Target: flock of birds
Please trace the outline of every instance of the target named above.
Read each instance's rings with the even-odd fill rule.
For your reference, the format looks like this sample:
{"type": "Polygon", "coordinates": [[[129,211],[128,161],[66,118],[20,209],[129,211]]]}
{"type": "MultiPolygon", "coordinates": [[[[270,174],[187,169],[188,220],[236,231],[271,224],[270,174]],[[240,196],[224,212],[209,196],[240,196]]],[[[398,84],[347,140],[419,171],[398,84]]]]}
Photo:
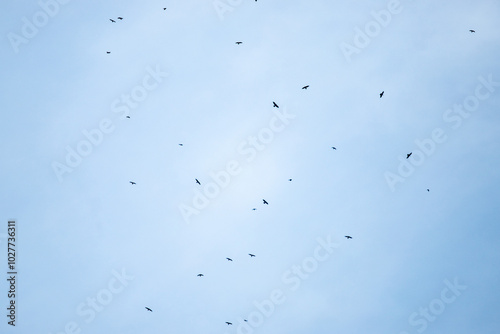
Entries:
{"type": "MultiPolygon", "coordinates": [[[[344,235],[347,240],[353,239],[351,235],[344,235]]],[[[279,108],[279,105],[273,101],[273,108],[279,108]]],[[[311,86],[305,85],[300,89],[306,90],[311,86]]],[[[406,159],[409,159],[413,152],[407,153],[406,159]]],[[[150,312],[154,312],[150,307],[145,307],[146,310],[150,312]]],[[[384,90],[378,95],[381,99],[384,95],[384,90]]],[[[196,177],[195,180],[196,184],[201,185],[201,183],[196,177]]],[[[262,199],[264,205],[269,205],[269,203],[264,199],[262,199]]],[[[248,255],[252,258],[257,256],[255,254],[249,253],[248,255]]],[[[234,43],[239,46],[244,42],[238,41],[234,43]]],[[[226,321],[225,323],[228,325],[233,325],[232,322],[226,321]]],[[[132,181],[129,181],[131,185],[136,185],[136,182],[132,181]]],[[[204,274],[200,273],[196,277],[204,277],[204,274]]],[[[116,23],[117,21],[113,19],[109,19],[112,23],[116,23]]],[[[231,258],[227,257],[226,260],[231,262],[233,261],[231,258]]],[[[123,17],[117,17],[117,20],[123,20],[123,17]]],[[[470,33],[475,33],[475,30],[470,29],[470,33]]],[[[330,147],[334,150],[338,150],[335,146],[330,147]]],[[[181,143],[177,144],[182,147],[184,145],[181,143]]],[[[110,51],[107,51],[107,55],[111,53],[110,51]]],[[[126,116],[126,118],[130,119],[130,116],[126,116]]],[[[243,320],[247,323],[247,318],[243,320]]],[[[431,189],[425,189],[429,192],[431,189]]],[[[251,210],[257,210],[255,207],[251,210]]],[[[288,179],[288,181],[292,181],[292,179],[288,179]]],[[[163,8],[164,11],[168,8],[163,8]]]]}

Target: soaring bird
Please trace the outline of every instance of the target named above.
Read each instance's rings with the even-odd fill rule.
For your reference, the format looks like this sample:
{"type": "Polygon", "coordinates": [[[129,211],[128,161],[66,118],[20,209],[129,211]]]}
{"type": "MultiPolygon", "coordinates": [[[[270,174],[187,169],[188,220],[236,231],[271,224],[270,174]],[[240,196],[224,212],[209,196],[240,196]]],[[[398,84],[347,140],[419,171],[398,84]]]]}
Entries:
{"type": "Polygon", "coordinates": [[[472,33],[475,33],[475,30],[468,30],[472,33]]]}
{"type": "MultiPolygon", "coordinates": [[[[248,322],[248,320],[246,319],[243,320],[246,322],[248,322]]],[[[256,0],[256,1],[257,1],[258,0],[256,0]]]]}
{"type": "Polygon", "coordinates": [[[306,89],[310,86],[308,85],[304,86],[303,85],[302,89],[308,90],[306,89]]]}
{"type": "Polygon", "coordinates": [[[258,209],[254,208],[251,210],[255,210],[254,211],[258,209]]]}
{"type": "Polygon", "coordinates": [[[228,325],[232,325],[232,323],[230,322],[224,322],[228,325]]]}
{"type": "Polygon", "coordinates": [[[180,146],[183,146],[183,144],[181,143],[177,144],[180,146]]]}
{"type": "Polygon", "coordinates": [[[115,20],[111,19],[109,20],[113,23],[117,22],[115,20]]]}
{"type": "Polygon", "coordinates": [[[108,51],[105,53],[109,54],[112,53],[108,51]]]}
{"type": "Polygon", "coordinates": [[[249,254],[251,253],[247,254],[251,257],[255,257],[255,255],[253,254],[249,254]]]}
{"type": "Polygon", "coordinates": [[[412,154],[412,152],[411,152],[408,154],[407,155],[406,159],[408,159],[412,154]]]}
{"type": "Polygon", "coordinates": [[[428,192],[431,190],[427,189],[428,192]]]}
{"type": "Polygon", "coordinates": [[[292,179],[287,180],[290,181],[292,181],[292,179]]]}
{"type": "Polygon", "coordinates": [[[196,275],[199,277],[203,277],[204,275],[200,273],[201,274],[196,275]]]}
{"type": "Polygon", "coordinates": [[[383,90],[380,94],[380,97],[381,99],[384,94],[384,92],[383,90]]]}
{"type": "Polygon", "coordinates": [[[126,118],[130,119],[130,116],[126,116],[126,118]]]}
{"type": "Polygon", "coordinates": [[[150,307],[145,307],[147,311],[153,312],[152,309],[148,308],[150,307]]]}
{"type": "Polygon", "coordinates": [[[198,179],[195,179],[196,183],[200,185],[201,185],[201,184],[198,179]]]}
{"type": "Polygon", "coordinates": [[[268,205],[268,203],[264,198],[263,200],[263,204],[268,205]]]}
{"type": "Polygon", "coordinates": [[[352,237],[347,235],[346,237],[345,235],[346,239],[352,239],[352,237]]]}
{"type": "Polygon", "coordinates": [[[242,44],[242,42],[240,41],[239,41],[234,44],[240,45],[238,44],[242,44]]]}
{"type": "Polygon", "coordinates": [[[117,19],[122,20],[124,19],[121,17],[117,17],[117,19]]]}
{"type": "Polygon", "coordinates": [[[163,10],[166,10],[168,8],[163,8],[163,10]]]}
{"type": "Polygon", "coordinates": [[[129,181],[132,185],[136,185],[136,182],[130,181],[129,181]]]}
{"type": "Polygon", "coordinates": [[[234,261],[232,259],[227,257],[226,259],[229,261],[234,261]]]}
{"type": "Polygon", "coordinates": [[[273,100],[273,107],[279,108],[279,107],[273,100]]]}
{"type": "Polygon", "coordinates": [[[337,150],[336,147],[332,147],[333,150],[337,150]]]}

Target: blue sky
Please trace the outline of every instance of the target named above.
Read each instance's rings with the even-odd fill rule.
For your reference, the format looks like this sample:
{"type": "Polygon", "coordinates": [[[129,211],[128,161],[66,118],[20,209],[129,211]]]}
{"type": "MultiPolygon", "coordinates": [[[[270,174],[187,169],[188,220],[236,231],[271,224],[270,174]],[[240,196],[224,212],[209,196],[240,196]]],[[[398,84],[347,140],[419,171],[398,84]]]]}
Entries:
{"type": "Polygon", "coordinates": [[[496,1],[278,1],[252,0],[86,1],[41,0],[1,4],[3,130],[0,145],[3,154],[0,246],[5,252],[7,220],[17,220],[17,329],[7,324],[7,280],[1,280],[2,333],[218,333],[222,334],[293,333],[498,333],[499,283],[500,107],[500,3],[496,1]]]}

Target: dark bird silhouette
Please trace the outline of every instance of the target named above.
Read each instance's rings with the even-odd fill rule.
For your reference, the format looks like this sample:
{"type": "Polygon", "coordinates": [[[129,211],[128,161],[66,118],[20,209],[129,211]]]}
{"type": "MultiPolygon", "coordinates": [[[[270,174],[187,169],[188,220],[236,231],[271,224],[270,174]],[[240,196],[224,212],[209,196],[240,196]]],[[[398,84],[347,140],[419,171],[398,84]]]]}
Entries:
{"type": "Polygon", "coordinates": [[[290,181],[292,181],[292,179],[287,180],[290,181]]]}
{"type": "Polygon", "coordinates": [[[255,208],[251,209],[254,210],[258,210],[255,208]]]}
{"type": "Polygon", "coordinates": [[[251,257],[255,257],[255,255],[253,254],[249,254],[251,253],[247,254],[251,257]]]}
{"type": "Polygon", "coordinates": [[[198,179],[195,179],[196,183],[200,185],[201,185],[201,184],[198,179]]]}
{"type": "Polygon", "coordinates": [[[475,33],[475,30],[468,30],[472,33],[475,33]]]}
{"type": "Polygon", "coordinates": [[[145,307],[147,311],[153,312],[152,309],[148,308],[150,307],[145,307]]]}
{"type": "Polygon", "coordinates": [[[230,322],[224,322],[228,325],[232,325],[232,323],[230,322]]]}
{"type": "Polygon", "coordinates": [[[130,119],[130,116],[126,116],[126,118],[130,119]]]}
{"type": "Polygon", "coordinates": [[[306,89],[310,86],[308,85],[304,86],[303,85],[302,89],[308,90],[306,89]]]}
{"type": "Polygon", "coordinates": [[[168,8],[163,8],[163,10],[166,10],[168,8]]]}
{"type": "Polygon", "coordinates": [[[337,150],[336,147],[332,147],[333,150],[337,150]]]}
{"type": "Polygon", "coordinates": [[[182,146],[184,145],[181,143],[177,145],[182,146]]]}
{"type": "Polygon", "coordinates": [[[352,237],[347,235],[346,237],[345,235],[346,239],[352,239],[352,237]]]}
{"type": "Polygon", "coordinates": [[[240,41],[239,41],[234,44],[240,45],[238,44],[242,44],[242,42],[240,41]]]}
{"type": "Polygon", "coordinates": [[[279,107],[273,100],[273,107],[279,108],[279,107]]]}
{"type": "Polygon", "coordinates": [[[117,22],[115,20],[111,19],[109,20],[113,23],[117,22]]]}
{"type": "Polygon", "coordinates": [[[406,159],[408,159],[412,154],[412,152],[411,152],[408,154],[407,155],[406,159]]]}
{"type": "Polygon", "coordinates": [[[264,198],[263,200],[263,204],[268,205],[268,203],[264,198]]]}
{"type": "Polygon", "coordinates": [[[129,181],[132,185],[136,185],[136,182],[130,181],[129,181]]]}
{"type": "Polygon", "coordinates": [[[427,189],[428,192],[431,190],[427,189]]]}
{"type": "Polygon", "coordinates": [[[200,273],[201,274],[196,275],[199,277],[203,277],[204,275],[200,273]]]}
{"type": "Polygon", "coordinates": [[[234,261],[230,258],[225,258],[229,261],[234,261]]]}
{"type": "Polygon", "coordinates": [[[112,53],[108,51],[105,53],[109,54],[112,53]]]}
{"type": "Polygon", "coordinates": [[[117,19],[122,20],[124,19],[121,17],[117,17],[117,19]]]}
{"type": "Polygon", "coordinates": [[[381,99],[384,94],[384,92],[383,90],[380,94],[380,97],[381,99]]]}
{"type": "MultiPolygon", "coordinates": [[[[248,320],[246,319],[243,320],[246,322],[248,322],[248,320]]],[[[254,0],[256,1],[258,0],[254,0]]]]}

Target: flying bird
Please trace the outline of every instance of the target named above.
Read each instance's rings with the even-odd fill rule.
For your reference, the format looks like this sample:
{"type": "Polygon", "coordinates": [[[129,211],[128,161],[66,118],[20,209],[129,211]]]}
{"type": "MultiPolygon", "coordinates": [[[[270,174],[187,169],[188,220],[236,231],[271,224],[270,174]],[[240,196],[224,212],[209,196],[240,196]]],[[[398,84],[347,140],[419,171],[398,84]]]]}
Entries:
{"type": "Polygon", "coordinates": [[[247,254],[251,257],[255,257],[255,255],[253,254],[249,254],[251,253],[247,254]]]}
{"type": "Polygon", "coordinates": [[[152,312],[153,312],[152,309],[148,308],[150,307],[145,307],[146,310],[152,312]]]}
{"type": "Polygon", "coordinates": [[[251,209],[254,210],[258,210],[255,208],[251,209]]]}
{"type": "Polygon", "coordinates": [[[117,17],[117,19],[122,20],[124,19],[121,17],[117,17]]]}
{"type": "Polygon", "coordinates": [[[240,41],[239,41],[234,44],[240,45],[238,44],[242,44],[242,42],[240,41]]]}
{"type": "Polygon", "coordinates": [[[163,10],[166,10],[168,8],[163,8],[163,10]]]}
{"type": "Polygon", "coordinates": [[[475,33],[475,30],[468,30],[472,33],[475,33]]]}
{"type": "Polygon", "coordinates": [[[380,94],[380,97],[381,99],[384,94],[384,92],[383,90],[380,94]]]}
{"type": "Polygon", "coordinates": [[[111,19],[109,20],[113,23],[117,22],[115,20],[111,19]]]}
{"type": "Polygon", "coordinates": [[[332,147],[333,150],[337,150],[336,147],[332,147]]]}
{"type": "MultiPolygon", "coordinates": [[[[243,320],[246,322],[248,322],[248,320],[246,319],[243,320]]],[[[254,0],[256,1],[258,0],[254,0]]]]}
{"type": "Polygon", "coordinates": [[[428,192],[431,190],[427,189],[428,192]]]}
{"type": "Polygon", "coordinates": [[[273,100],[273,107],[279,108],[279,107],[273,100]]]}
{"type": "Polygon", "coordinates": [[[126,116],[126,118],[130,119],[130,116],[126,116]]]}
{"type": "Polygon", "coordinates": [[[292,179],[287,180],[290,181],[292,181],[292,179]]]}
{"type": "Polygon", "coordinates": [[[181,143],[177,145],[182,146],[184,145],[181,143]]]}
{"type": "Polygon", "coordinates": [[[264,198],[263,200],[263,204],[268,205],[268,203],[264,198]]]}
{"type": "Polygon", "coordinates": [[[408,154],[407,155],[406,159],[408,159],[412,154],[412,152],[411,152],[408,154]]]}
{"type": "Polygon", "coordinates": [[[112,53],[108,51],[105,53],[109,54],[112,53]]]}
{"type": "Polygon", "coordinates": [[[308,85],[304,86],[303,85],[302,89],[308,90],[306,89],[310,86],[308,85]]]}
{"type": "Polygon", "coordinates": [[[224,322],[228,325],[232,325],[232,323],[230,322],[224,322]]]}
{"type": "Polygon", "coordinates": [[[200,185],[201,185],[201,184],[198,179],[195,179],[196,183],[200,185]]]}
{"type": "Polygon", "coordinates": [[[346,239],[352,239],[352,237],[347,235],[346,237],[345,235],[346,239]]]}
{"type": "Polygon", "coordinates": [[[200,273],[201,274],[196,275],[199,277],[203,277],[204,275],[200,273]]]}
{"type": "Polygon", "coordinates": [[[226,259],[229,261],[234,261],[232,259],[227,257],[226,259]]]}
{"type": "Polygon", "coordinates": [[[129,181],[132,185],[136,185],[136,182],[130,181],[129,181]]]}

